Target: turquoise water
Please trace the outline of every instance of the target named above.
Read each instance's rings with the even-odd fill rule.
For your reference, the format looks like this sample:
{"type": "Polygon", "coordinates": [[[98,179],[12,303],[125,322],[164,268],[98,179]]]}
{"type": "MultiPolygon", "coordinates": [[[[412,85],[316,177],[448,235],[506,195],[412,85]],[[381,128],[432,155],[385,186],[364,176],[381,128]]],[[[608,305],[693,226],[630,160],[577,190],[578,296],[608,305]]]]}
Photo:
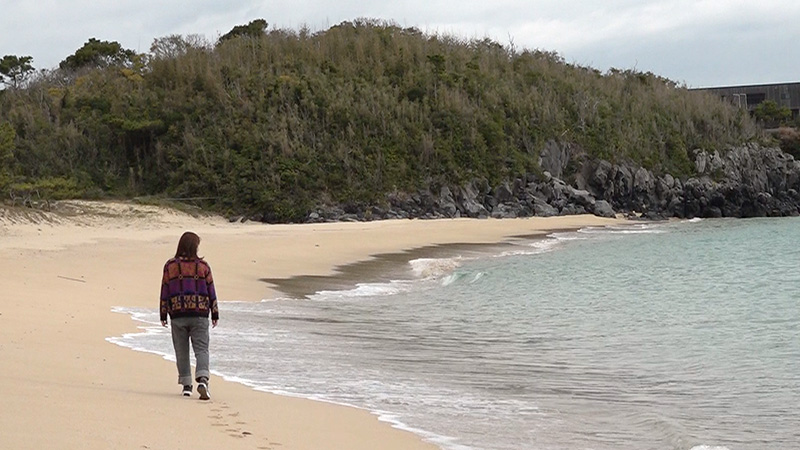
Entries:
{"type": "MultiPolygon", "coordinates": [[[[302,300],[278,299],[255,303],[223,302],[224,325],[212,332],[212,363],[217,372],[260,389],[363,407],[448,449],[800,449],[800,219],[790,219],[710,220],[653,224],[552,234],[546,240],[517,241],[500,251],[411,261],[402,280],[359,285],[353,290],[321,292],[302,300]]],[[[121,310],[144,322],[142,333],[109,339],[123,346],[168,355],[172,353],[169,335],[159,327],[156,310],[121,310]]]]}

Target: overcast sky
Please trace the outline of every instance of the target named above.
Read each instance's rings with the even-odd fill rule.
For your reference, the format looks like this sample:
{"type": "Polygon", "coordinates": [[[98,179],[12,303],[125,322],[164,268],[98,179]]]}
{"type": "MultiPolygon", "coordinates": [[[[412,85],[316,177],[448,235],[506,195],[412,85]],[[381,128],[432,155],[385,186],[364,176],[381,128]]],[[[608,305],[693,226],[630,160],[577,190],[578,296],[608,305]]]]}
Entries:
{"type": "Polygon", "coordinates": [[[272,27],[296,29],[304,25],[315,31],[324,30],[341,22],[363,17],[390,20],[404,27],[414,26],[429,33],[444,33],[469,38],[491,38],[505,45],[558,52],[569,62],[593,67],[604,71],[611,67],[652,72],[692,87],[800,81],[800,0],[448,0],[346,0],[330,1],[308,0],[279,1],[237,0],[0,0],[0,55],[33,56],[36,69],[56,67],[60,61],[72,54],[90,38],[120,42],[126,48],[146,53],[154,39],[172,34],[201,34],[213,41],[236,25],[263,17],[272,27]]]}

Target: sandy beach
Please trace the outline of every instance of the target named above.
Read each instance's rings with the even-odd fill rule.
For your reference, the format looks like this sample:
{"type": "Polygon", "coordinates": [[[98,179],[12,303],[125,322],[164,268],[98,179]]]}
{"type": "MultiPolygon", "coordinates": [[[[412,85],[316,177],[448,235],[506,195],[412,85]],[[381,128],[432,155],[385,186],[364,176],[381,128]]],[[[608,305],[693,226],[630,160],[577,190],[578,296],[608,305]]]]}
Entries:
{"type": "MultiPolygon", "coordinates": [[[[290,225],[231,223],[220,217],[196,216],[164,208],[124,203],[64,202],[55,213],[0,208],[0,269],[5,293],[0,298],[0,449],[80,448],[85,449],[169,449],[192,448],[243,449],[396,449],[436,448],[412,433],[395,429],[367,411],[325,403],[268,394],[214,376],[211,381],[212,401],[181,398],[174,363],[150,354],[137,352],[106,342],[106,338],[138,330],[129,316],[112,312],[115,306],[156,308],[163,262],[174,254],[179,234],[189,229],[201,235],[200,252],[212,266],[220,300],[258,301],[282,295],[262,279],[333,275],[340,266],[371,260],[373,256],[443,244],[498,243],[515,236],[532,235],[552,230],[616,224],[625,220],[583,216],[502,220],[404,220],[375,222],[290,225]]],[[[220,327],[226,327],[224,303],[220,304],[220,327]]]]}

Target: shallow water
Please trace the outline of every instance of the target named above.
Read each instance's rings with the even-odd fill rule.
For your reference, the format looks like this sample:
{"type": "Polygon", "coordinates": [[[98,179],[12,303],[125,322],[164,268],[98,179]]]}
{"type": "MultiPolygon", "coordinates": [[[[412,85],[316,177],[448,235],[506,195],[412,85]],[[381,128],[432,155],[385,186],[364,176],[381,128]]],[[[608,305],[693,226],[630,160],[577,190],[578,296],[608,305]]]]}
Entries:
{"type": "MultiPolygon", "coordinates": [[[[319,292],[302,300],[282,299],[253,303],[223,302],[224,325],[212,331],[212,364],[217,372],[263,390],[363,407],[448,449],[800,449],[800,255],[800,220],[794,219],[714,220],[642,225],[554,234],[545,240],[519,242],[500,253],[410,261],[403,281],[362,284],[351,290],[319,292]]],[[[157,310],[121,310],[144,322],[140,333],[109,339],[123,346],[169,355],[173,352],[167,331],[158,326],[157,310]]]]}

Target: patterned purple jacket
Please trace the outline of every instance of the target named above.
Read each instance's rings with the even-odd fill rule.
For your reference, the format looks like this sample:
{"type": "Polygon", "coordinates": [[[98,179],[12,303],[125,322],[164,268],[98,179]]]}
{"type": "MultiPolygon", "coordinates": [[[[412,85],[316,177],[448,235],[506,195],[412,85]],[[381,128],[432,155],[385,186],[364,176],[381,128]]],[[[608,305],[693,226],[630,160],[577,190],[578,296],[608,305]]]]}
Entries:
{"type": "Polygon", "coordinates": [[[166,320],[168,314],[171,318],[182,317],[208,317],[210,312],[212,320],[218,320],[219,314],[216,294],[210,265],[201,259],[171,258],[164,266],[160,298],[160,317],[162,321],[166,320]]]}

